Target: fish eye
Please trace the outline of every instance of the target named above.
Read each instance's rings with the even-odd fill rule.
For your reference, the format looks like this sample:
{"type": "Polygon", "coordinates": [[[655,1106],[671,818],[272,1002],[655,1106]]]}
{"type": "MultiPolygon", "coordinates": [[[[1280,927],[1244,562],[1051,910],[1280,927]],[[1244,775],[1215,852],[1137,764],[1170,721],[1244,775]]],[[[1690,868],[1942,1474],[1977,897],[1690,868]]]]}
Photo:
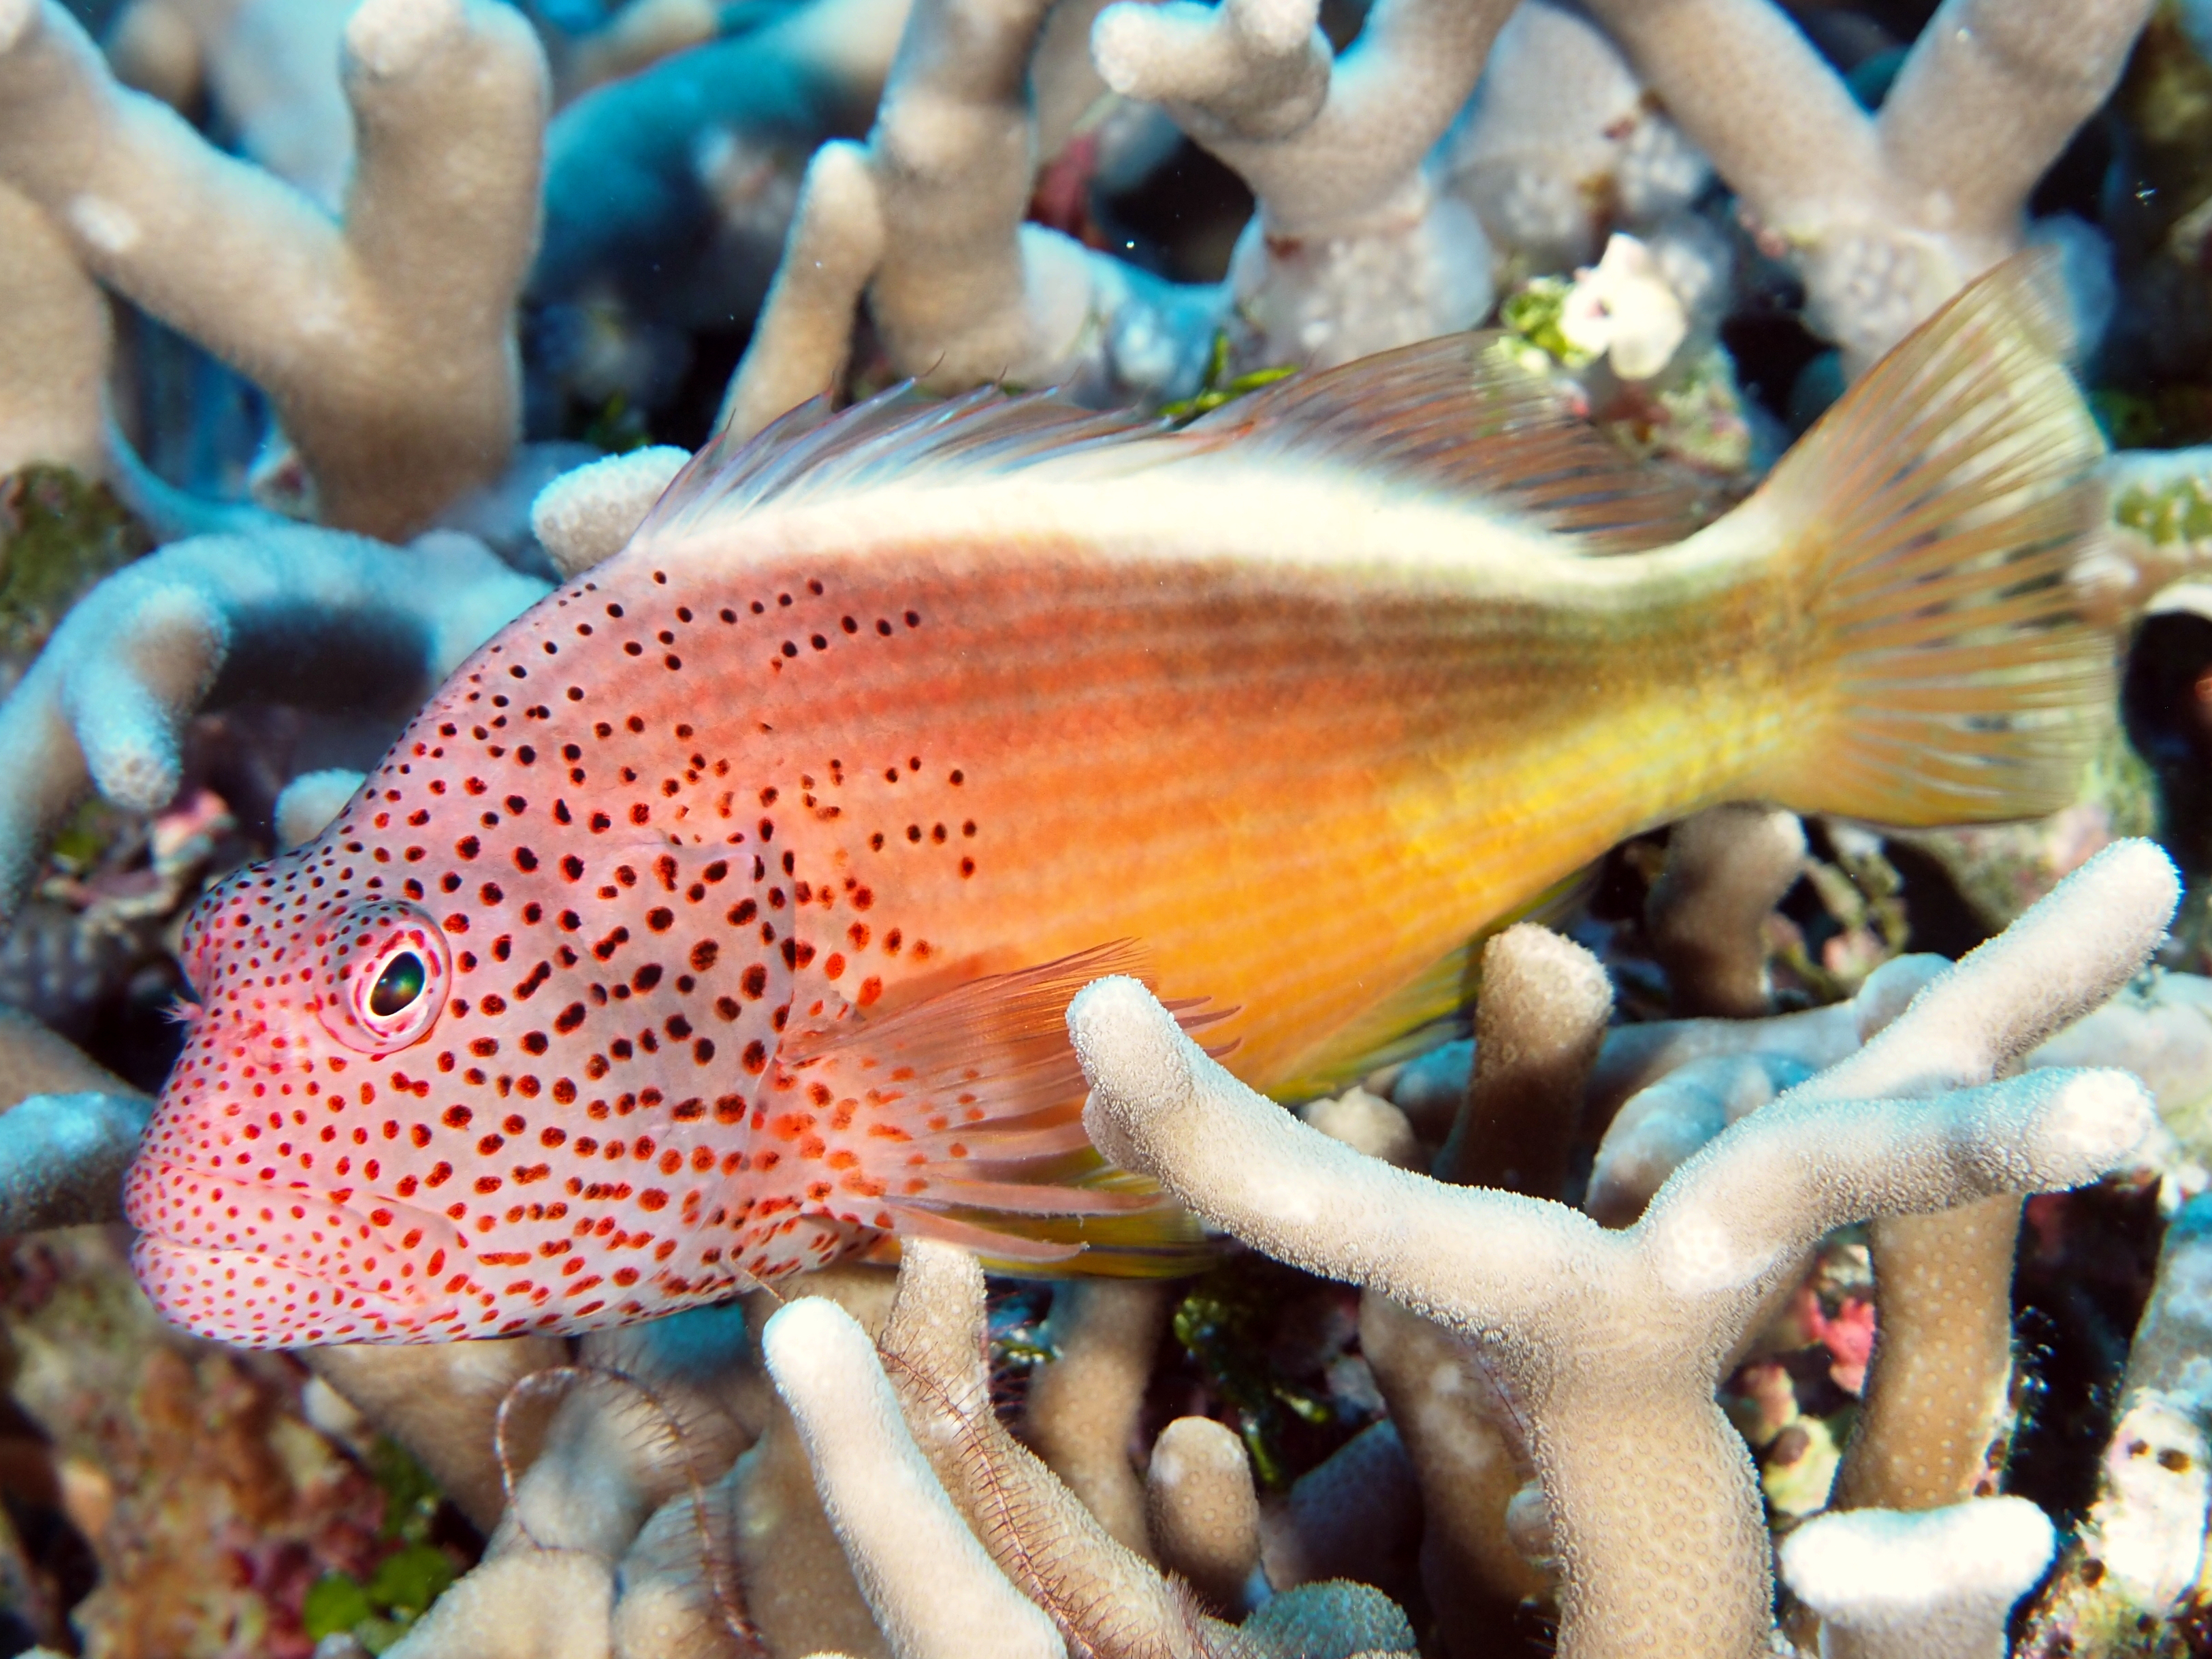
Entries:
{"type": "Polygon", "coordinates": [[[417,907],[397,901],[380,901],[352,909],[333,921],[331,953],[314,1001],[317,1016],[328,1034],[348,1048],[377,1057],[398,1051],[422,1039],[435,1025],[446,1005],[453,967],[437,921],[417,907]]]}
{"type": "Polygon", "coordinates": [[[396,954],[384,967],[372,988],[368,1000],[369,1011],[380,1018],[390,1018],[400,1014],[422,996],[428,980],[428,969],[421,957],[410,949],[396,954]]]}

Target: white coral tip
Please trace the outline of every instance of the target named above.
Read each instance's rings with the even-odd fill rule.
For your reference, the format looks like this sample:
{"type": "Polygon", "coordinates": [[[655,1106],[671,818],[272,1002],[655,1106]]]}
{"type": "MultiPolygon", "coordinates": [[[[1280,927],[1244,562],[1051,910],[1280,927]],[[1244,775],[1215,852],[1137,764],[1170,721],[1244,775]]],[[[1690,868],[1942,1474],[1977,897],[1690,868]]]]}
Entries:
{"type": "Polygon", "coordinates": [[[627,542],[690,456],[678,447],[655,446],[625,454],[607,457],[564,472],[549,482],[534,499],[531,511],[532,529],[563,577],[571,577],[611,556],[627,542]]]}
{"type": "Polygon", "coordinates": [[[1793,1590],[1823,1618],[1846,1629],[1864,1632],[1908,1629],[1932,1617],[1956,1613],[1970,1604],[1988,1607],[1999,1618],[2039,1577],[2050,1562],[2056,1536],[2044,1511],[2025,1498],[2001,1496],[1916,1513],[1870,1510],[1824,1514],[1793,1532],[1779,1551],[1783,1574],[1793,1590]]]}
{"type": "Polygon", "coordinates": [[[419,67],[438,42],[463,26],[461,0],[365,0],[345,25],[344,43],[349,58],[363,71],[380,79],[404,75],[419,67]]]}
{"type": "Polygon", "coordinates": [[[39,0],[0,0],[0,52],[12,50],[27,35],[39,13],[39,0]]]}

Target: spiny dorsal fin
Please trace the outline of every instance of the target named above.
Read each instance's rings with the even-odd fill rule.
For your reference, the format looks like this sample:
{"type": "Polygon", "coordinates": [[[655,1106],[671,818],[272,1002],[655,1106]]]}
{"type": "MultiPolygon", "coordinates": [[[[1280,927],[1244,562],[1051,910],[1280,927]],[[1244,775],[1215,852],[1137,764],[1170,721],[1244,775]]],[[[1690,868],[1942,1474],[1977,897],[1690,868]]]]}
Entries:
{"type": "Polygon", "coordinates": [[[697,530],[708,521],[779,501],[818,497],[902,481],[951,482],[1167,435],[1161,423],[1125,412],[1102,413],[1077,407],[1052,392],[1012,395],[988,386],[947,401],[932,398],[907,383],[833,416],[827,398],[820,396],[791,410],[742,445],[719,433],[679,473],[632,538],[635,545],[697,530]]]}
{"type": "Polygon", "coordinates": [[[1188,435],[1257,454],[1280,453],[1395,477],[1455,495],[1477,497],[1596,552],[1626,552],[1668,544],[1698,527],[1690,492],[1638,465],[1571,408],[1550,379],[1523,366],[1515,338],[1498,330],[1440,337],[1319,373],[1297,375],[1225,406],[1188,428],[1188,435]]]}
{"type": "Polygon", "coordinates": [[[678,475],[632,539],[637,546],[684,534],[771,502],[816,499],[900,483],[943,483],[1042,467],[1130,472],[1209,457],[1291,458],[1478,500],[1597,552],[1630,551],[1673,542],[1697,527],[1691,493],[1638,467],[1572,410],[1549,379],[1522,366],[1511,337],[1496,331],[1443,337],[1322,372],[1302,374],[1231,404],[1179,432],[1129,413],[1085,410],[1051,392],[1011,396],[989,386],[942,403],[904,385],[834,416],[820,397],[787,413],[743,445],[718,434],[678,475]]]}

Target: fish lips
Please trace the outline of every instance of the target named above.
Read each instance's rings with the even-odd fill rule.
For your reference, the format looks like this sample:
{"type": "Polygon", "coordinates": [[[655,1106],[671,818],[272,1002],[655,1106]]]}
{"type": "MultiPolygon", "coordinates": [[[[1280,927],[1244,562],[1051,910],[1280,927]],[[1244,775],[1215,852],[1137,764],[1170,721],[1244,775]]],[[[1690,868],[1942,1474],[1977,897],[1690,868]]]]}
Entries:
{"type": "Polygon", "coordinates": [[[404,1340],[438,1334],[456,1334],[462,1322],[459,1291],[469,1261],[459,1232],[445,1218],[380,1195],[349,1190],[343,1200],[328,1192],[258,1183],[175,1161],[155,1159],[132,1170],[125,1212],[142,1230],[133,1249],[133,1270],[164,1316],[199,1335],[242,1346],[268,1348],[342,1341],[404,1340]]]}

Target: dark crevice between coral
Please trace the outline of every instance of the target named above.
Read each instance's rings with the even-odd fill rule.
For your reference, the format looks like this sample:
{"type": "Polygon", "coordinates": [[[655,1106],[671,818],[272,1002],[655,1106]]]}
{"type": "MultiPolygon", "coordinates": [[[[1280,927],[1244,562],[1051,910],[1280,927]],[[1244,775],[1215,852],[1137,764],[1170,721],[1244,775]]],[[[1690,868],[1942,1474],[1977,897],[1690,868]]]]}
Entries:
{"type": "Polygon", "coordinates": [[[2116,1182],[2030,1199],[2025,1207],[2014,1288],[2017,1402],[2021,1414],[2004,1480],[2005,1490],[2038,1503],[2065,1532],[2094,1499],[2100,1460],[2111,1433],[2120,1382],[2134,1331],[2152,1288],[2165,1230],[2155,1184],[2130,1185],[2116,1182]]]}

